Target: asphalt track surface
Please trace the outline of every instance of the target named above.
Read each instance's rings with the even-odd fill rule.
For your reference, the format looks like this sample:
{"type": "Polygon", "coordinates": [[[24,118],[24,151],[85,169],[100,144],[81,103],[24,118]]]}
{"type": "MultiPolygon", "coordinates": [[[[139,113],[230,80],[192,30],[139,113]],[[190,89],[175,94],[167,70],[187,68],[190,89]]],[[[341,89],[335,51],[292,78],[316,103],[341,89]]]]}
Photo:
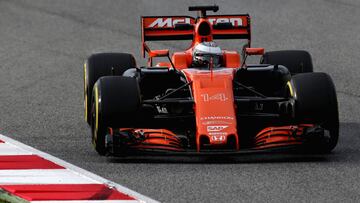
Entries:
{"type": "MultiPolygon", "coordinates": [[[[145,157],[134,159],[115,159],[97,156],[90,143],[90,131],[83,119],[83,61],[90,53],[105,51],[131,52],[135,55],[139,65],[146,63],[140,56],[140,15],[192,15],[187,10],[187,5],[198,4],[198,1],[135,0],[131,1],[89,0],[65,1],[35,0],[0,0],[0,125],[2,133],[139,192],[152,198],[165,202],[285,202],[289,201],[312,202],[360,202],[360,132],[360,84],[359,80],[360,72],[359,62],[360,44],[360,2],[356,0],[288,0],[216,1],[220,6],[220,13],[248,13],[252,15],[253,46],[262,46],[267,50],[300,49],[308,50],[313,56],[315,71],[324,71],[331,75],[336,85],[340,111],[341,131],[339,143],[332,154],[311,156],[307,155],[280,155],[246,156],[227,158],[145,157]]],[[[184,45],[172,44],[167,43],[154,43],[153,47],[167,47],[172,50],[182,48],[184,45]]],[[[229,48],[240,49],[236,42],[225,43],[229,48]]],[[[214,0],[200,2],[213,4],[214,0]]]]}

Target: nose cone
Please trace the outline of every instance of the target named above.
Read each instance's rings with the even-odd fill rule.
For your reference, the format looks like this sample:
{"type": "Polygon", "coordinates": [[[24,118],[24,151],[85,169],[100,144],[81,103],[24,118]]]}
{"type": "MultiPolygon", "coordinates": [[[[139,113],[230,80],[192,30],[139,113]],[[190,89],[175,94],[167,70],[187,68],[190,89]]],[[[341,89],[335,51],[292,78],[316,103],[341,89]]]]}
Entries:
{"type": "Polygon", "coordinates": [[[227,145],[229,136],[236,136],[236,148],[238,149],[237,127],[234,101],[232,80],[233,82],[233,70],[226,68],[220,68],[222,69],[214,70],[211,74],[209,70],[184,69],[184,72],[192,82],[192,88],[195,105],[195,111],[197,130],[196,134],[197,146],[197,150],[200,151],[201,146],[205,145],[211,147],[219,147],[227,145]]]}

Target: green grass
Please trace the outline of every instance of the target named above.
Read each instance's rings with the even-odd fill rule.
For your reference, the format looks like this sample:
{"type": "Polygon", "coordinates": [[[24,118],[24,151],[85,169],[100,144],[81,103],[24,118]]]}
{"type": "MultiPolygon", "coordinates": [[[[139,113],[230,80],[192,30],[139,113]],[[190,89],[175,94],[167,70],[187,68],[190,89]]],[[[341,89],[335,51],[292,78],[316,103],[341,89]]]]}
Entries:
{"type": "Polygon", "coordinates": [[[11,193],[8,192],[2,189],[0,189],[0,203],[29,203],[29,202],[21,198],[11,194],[11,193]]]}

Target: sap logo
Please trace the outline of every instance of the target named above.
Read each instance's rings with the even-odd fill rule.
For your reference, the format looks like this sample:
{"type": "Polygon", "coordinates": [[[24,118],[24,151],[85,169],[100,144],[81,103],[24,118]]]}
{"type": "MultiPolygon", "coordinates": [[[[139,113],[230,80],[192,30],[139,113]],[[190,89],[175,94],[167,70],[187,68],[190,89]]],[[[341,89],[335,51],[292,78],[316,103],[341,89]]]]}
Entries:
{"type": "Polygon", "coordinates": [[[229,23],[229,22],[235,27],[242,26],[243,24],[243,22],[241,18],[209,18],[208,21],[213,25],[219,23],[229,23]]]}
{"type": "Polygon", "coordinates": [[[156,20],[151,23],[148,27],[151,28],[158,26],[156,27],[161,28],[172,28],[175,24],[180,23],[192,24],[191,23],[190,18],[179,18],[175,19],[171,18],[157,18],[156,20]]]}
{"type": "Polygon", "coordinates": [[[223,130],[227,128],[229,126],[224,126],[226,125],[222,126],[207,126],[207,131],[210,132],[218,132],[223,130]]]}

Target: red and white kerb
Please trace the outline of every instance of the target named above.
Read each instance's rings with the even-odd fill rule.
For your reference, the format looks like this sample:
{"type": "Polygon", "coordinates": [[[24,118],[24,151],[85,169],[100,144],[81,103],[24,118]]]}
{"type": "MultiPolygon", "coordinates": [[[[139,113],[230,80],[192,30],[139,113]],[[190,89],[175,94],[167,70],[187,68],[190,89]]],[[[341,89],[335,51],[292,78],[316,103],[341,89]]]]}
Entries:
{"type": "Polygon", "coordinates": [[[73,203],[80,202],[103,202],[107,203],[124,202],[128,203],[139,202],[157,202],[149,198],[127,188],[112,182],[57,158],[28,146],[0,134],[0,188],[12,194],[30,202],[46,203],[65,202],[73,203]]]}

